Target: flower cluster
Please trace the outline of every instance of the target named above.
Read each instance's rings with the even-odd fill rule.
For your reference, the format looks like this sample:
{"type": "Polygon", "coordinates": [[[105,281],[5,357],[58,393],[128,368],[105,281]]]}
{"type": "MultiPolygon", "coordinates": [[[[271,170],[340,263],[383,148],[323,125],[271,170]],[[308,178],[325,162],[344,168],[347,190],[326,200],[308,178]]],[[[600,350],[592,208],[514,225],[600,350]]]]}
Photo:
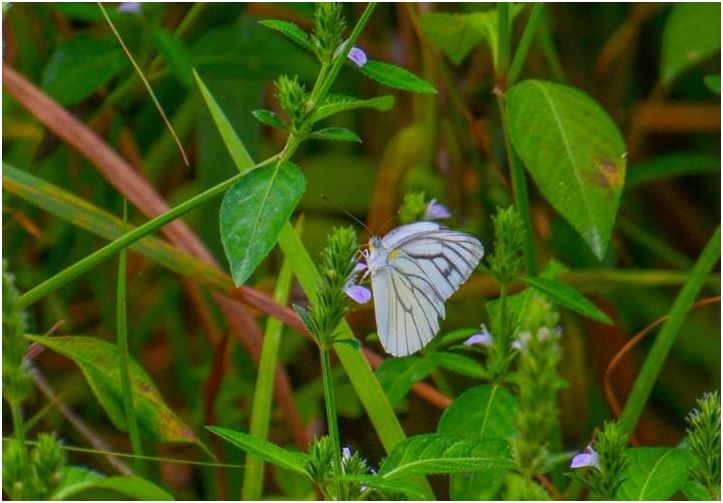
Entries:
{"type": "Polygon", "coordinates": [[[713,500],[720,500],[721,464],[721,408],[720,395],[718,391],[711,393],[707,393],[697,400],[698,407],[691,412],[685,420],[688,424],[686,440],[695,459],[690,471],[692,478],[706,489],[713,500]]]}
{"type": "Polygon", "coordinates": [[[579,480],[589,488],[596,499],[611,500],[615,498],[618,489],[624,480],[623,475],[629,462],[625,454],[628,441],[628,436],[616,422],[606,422],[602,431],[596,432],[595,439],[592,446],[588,446],[585,450],[572,458],[570,468],[577,469],[589,469],[579,480]]]}

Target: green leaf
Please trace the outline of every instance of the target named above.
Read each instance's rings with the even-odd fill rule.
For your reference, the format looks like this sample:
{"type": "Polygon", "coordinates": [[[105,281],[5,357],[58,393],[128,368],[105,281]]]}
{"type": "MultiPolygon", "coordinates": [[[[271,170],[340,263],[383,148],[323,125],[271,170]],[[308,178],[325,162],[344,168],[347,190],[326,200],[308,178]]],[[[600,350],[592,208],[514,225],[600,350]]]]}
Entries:
{"type": "Polygon", "coordinates": [[[126,58],[116,40],[112,38],[99,38],[77,37],[61,43],[50,56],[43,72],[42,81],[42,88],[61,105],[70,106],[78,103],[115,77],[128,63],[126,58]]]}
{"type": "Polygon", "coordinates": [[[435,364],[452,372],[475,378],[483,378],[488,376],[481,364],[467,356],[450,352],[430,352],[427,357],[435,363],[435,364]]]}
{"type": "Polygon", "coordinates": [[[74,466],[67,466],[63,468],[61,482],[52,495],[51,499],[56,500],[110,500],[129,499],[145,501],[171,501],[175,498],[166,491],[150,481],[139,477],[129,476],[106,477],[85,468],[74,466]]]}
{"type": "Polygon", "coordinates": [[[612,320],[583,295],[572,287],[552,279],[538,277],[536,278],[524,278],[524,281],[537,290],[545,294],[554,302],[563,307],[565,307],[594,320],[611,325],[613,324],[612,320]]]}
{"type": "Polygon", "coordinates": [[[301,171],[290,161],[266,166],[249,171],[231,186],[222,201],[220,219],[222,243],[230,264],[232,276],[237,287],[242,285],[275,245],[282,227],[291,216],[305,189],[305,180],[301,171]]]}
{"type": "Polygon", "coordinates": [[[153,32],[152,38],[155,47],[162,56],[171,72],[173,73],[186,88],[190,87],[193,81],[192,74],[192,62],[190,54],[187,48],[179,37],[162,28],[156,28],[153,32]]]}
{"type": "Polygon", "coordinates": [[[305,466],[307,459],[307,455],[300,452],[285,449],[263,439],[238,431],[218,426],[207,426],[208,430],[246,452],[252,454],[269,462],[298,473],[306,474],[305,466]]]}
{"type": "Polygon", "coordinates": [[[526,80],[510,88],[506,95],[507,128],[513,144],[542,193],[557,211],[575,228],[598,258],[603,259],[609,241],[619,204],[625,177],[626,165],[625,145],[617,127],[602,108],[586,94],[574,88],[544,81],[526,80]]]}
{"type": "MultiPolygon", "coordinates": [[[[115,345],[92,337],[76,336],[26,336],[31,340],[74,361],[80,368],[94,393],[116,427],[123,431],[127,431],[122,396],[122,392],[118,362],[118,351],[115,345]]],[[[151,379],[139,364],[132,360],[128,363],[134,404],[140,430],[145,437],[159,441],[200,443],[191,429],[181,421],[165,403],[151,379]]]]}
{"type": "Polygon", "coordinates": [[[408,71],[402,68],[392,64],[372,60],[368,60],[366,64],[361,67],[353,66],[366,76],[373,79],[386,86],[406,91],[421,93],[437,93],[436,89],[431,84],[408,71]]]}
{"type": "Polygon", "coordinates": [[[667,500],[680,488],[688,475],[687,465],[690,460],[690,452],[681,449],[658,447],[627,448],[626,455],[630,462],[624,476],[624,481],[616,494],[621,500],[667,500]]]}
{"type": "Polygon", "coordinates": [[[420,25],[423,33],[431,42],[442,50],[456,65],[460,64],[473,48],[477,46],[488,33],[485,22],[490,13],[457,14],[445,13],[424,13],[420,19],[420,25]]]}
{"type": "Polygon", "coordinates": [[[721,49],[721,6],[719,2],[712,3],[678,3],[674,5],[668,18],[663,32],[660,79],[664,83],[668,84],[690,67],[712,56],[721,49]]]}
{"type": "Polygon", "coordinates": [[[630,188],[668,178],[679,176],[692,175],[708,173],[720,173],[721,162],[719,157],[695,151],[678,151],[655,157],[644,163],[632,166],[626,181],[626,187],[630,188]]]}
{"type": "Polygon", "coordinates": [[[305,32],[295,24],[290,22],[273,19],[259,21],[260,24],[277,31],[283,34],[302,47],[314,53],[314,48],[306,32],[305,32]]]}
{"type": "MultiPolygon", "coordinates": [[[[514,396],[500,386],[486,384],[470,388],[457,397],[450,407],[443,414],[437,429],[439,433],[469,436],[497,437],[510,441],[515,434],[515,428],[517,409],[517,402],[514,396]]],[[[454,474],[450,475],[450,497],[455,500],[487,500],[494,499],[504,480],[508,467],[491,467],[471,473],[454,474]]]]}
{"type": "Polygon", "coordinates": [[[712,497],[703,485],[698,482],[691,479],[689,479],[681,486],[681,490],[688,500],[693,501],[704,501],[709,500],[714,501],[718,499],[712,497]]]}
{"type": "Polygon", "coordinates": [[[375,375],[385,392],[390,404],[394,406],[398,404],[404,398],[415,383],[426,378],[429,374],[436,366],[434,362],[428,359],[417,356],[409,356],[401,358],[386,358],[376,370],[375,375]]]}
{"type": "Polygon", "coordinates": [[[412,500],[425,500],[425,493],[421,491],[417,485],[399,480],[388,480],[378,475],[358,475],[344,474],[337,478],[341,481],[355,482],[369,487],[390,493],[402,493],[411,497],[412,500]]]}
{"type": "Polygon", "coordinates": [[[259,109],[252,112],[253,116],[262,123],[269,126],[283,130],[287,130],[288,129],[286,125],[278,115],[271,111],[263,109],[259,109]]]}
{"type": "Polygon", "coordinates": [[[341,141],[362,142],[361,138],[354,132],[342,127],[330,127],[312,132],[308,137],[309,139],[328,140],[341,141]]]}
{"type": "Polygon", "coordinates": [[[721,94],[721,78],[720,74],[718,75],[709,75],[704,78],[704,83],[710,90],[719,95],[721,94]]]}
{"type": "Polygon", "coordinates": [[[314,112],[313,119],[313,123],[345,111],[362,108],[369,108],[381,111],[390,110],[394,105],[394,97],[390,95],[386,95],[368,99],[364,99],[338,95],[329,95],[323,104],[318,106],[314,112]]]}
{"type": "Polygon", "coordinates": [[[416,474],[423,474],[467,472],[489,468],[508,468],[513,466],[512,453],[509,443],[497,438],[486,438],[466,437],[434,433],[418,435],[409,438],[397,445],[385,460],[379,472],[383,478],[388,479],[416,474]]]}

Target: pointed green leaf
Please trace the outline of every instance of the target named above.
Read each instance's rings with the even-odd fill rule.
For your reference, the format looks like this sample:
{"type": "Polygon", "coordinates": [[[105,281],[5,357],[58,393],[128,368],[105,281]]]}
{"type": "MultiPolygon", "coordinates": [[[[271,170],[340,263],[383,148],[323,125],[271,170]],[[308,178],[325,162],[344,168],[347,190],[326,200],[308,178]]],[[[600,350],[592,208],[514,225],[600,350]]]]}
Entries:
{"type": "MultiPolygon", "coordinates": [[[[31,340],[74,361],[80,368],[94,393],[116,427],[123,431],[127,431],[123,404],[121,383],[118,365],[118,351],[115,345],[92,337],[74,336],[26,336],[31,340]]],[[[150,439],[171,442],[199,442],[190,428],[182,422],[165,403],[151,379],[140,365],[134,361],[129,361],[129,370],[135,410],[142,435],[150,439]]]]}
{"type": "Polygon", "coordinates": [[[688,465],[690,461],[690,452],[682,449],[659,447],[628,448],[625,453],[630,462],[623,477],[624,481],[617,493],[618,498],[625,500],[649,501],[654,500],[667,500],[679,489],[688,476],[688,465]]]}
{"type": "Polygon", "coordinates": [[[536,277],[538,278],[524,278],[524,281],[537,290],[545,294],[554,302],[560,305],[592,319],[611,325],[613,324],[612,320],[582,294],[570,286],[549,278],[536,277]]]}
{"type": "Polygon", "coordinates": [[[283,130],[287,130],[287,127],[278,115],[271,111],[263,109],[252,111],[253,116],[262,123],[269,126],[283,130]]]}
{"type": "Polygon", "coordinates": [[[498,438],[488,438],[466,437],[433,433],[410,437],[396,446],[385,460],[379,472],[383,478],[388,479],[416,474],[423,474],[469,472],[490,468],[513,467],[513,457],[511,448],[507,442],[498,438]]]}
{"type": "Polygon", "coordinates": [[[313,117],[313,121],[315,122],[345,111],[362,108],[369,108],[381,111],[390,110],[393,106],[395,101],[393,96],[387,95],[366,99],[337,95],[329,95],[323,105],[318,106],[315,111],[313,117]]]}
{"type": "Polygon", "coordinates": [[[218,426],[207,426],[208,430],[246,452],[261,458],[268,462],[278,465],[286,469],[302,474],[306,474],[305,464],[306,466],[307,455],[303,453],[285,449],[263,439],[238,431],[218,426]]]}
{"type": "Polygon", "coordinates": [[[660,80],[665,83],[669,83],[690,67],[712,56],[721,49],[721,6],[719,2],[701,3],[678,3],[673,6],[664,28],[661,54],[662,58],[660,76],[660,80]]]}
{"type": "Polygon", "coordinates": [[[338,477],[338,480],[360,483],[369,487],[390,493],[402,493],[412,497],[411,500],[422,500],[426,499],[424,494],[417,485],[399,480],[388,480],[378,475],[357,475],[345,474],[338,477]]]}
{"type": "Polygon", "coordinates": [[[437,93],[436,89],[428,82],[418,77],[405,69],[392,64],[372,60],[368,60],[362,67],[353,66],[366,76],[373,79],[386,86],[406,91],[421,93],[437,93]]]}
{"type": "Polygon", "coordinates": [[[401,358],[389,358],[383,361],[381,365],[377,368],[375,374],[381,386],[384,390],[391,405],[395,406],[404,398],[415,383],[422,380],[438,365],[431,360],[414,355],[401,358]]]}
{"type": "Polygon", "coordinates": [[[440,352],[430,352],[427,357],[439,366],[453,372],[470,377],[477,378],[483,378],[488,376],[481,364],[470,357],[455,353],[438,351],[440,352]]]}
{"type": "Polygon", "coordinates": [[[63,468],[61,482],[52,495],[51,500],[123,500],[127,499],[145,501],[169,501],[174,500],[173,496],[157,485],[143,478],[132,476],[105,477],[95,472],[81,467],[69,466],[63,468]]]}
{"type": "Polygon", "coordinates": [[[291,22],[273,19],[259,21],[259,23],[266,27],[273,29],[283,34],[302,47],[314,53],[314,49],[308,36],[299,26],[291,22]]]}
{"type": "Polygon", "coordinates": [[[249,171],[230,187],[223,200],[221,207],[220,222],[222,243],[230,264],[232,276],[237,286],[243,284],[275,245],[281,229],[291,216],[305,189],[305,180],[301,171],[290,161],[262,167],[249,171]]]}
{"type": "Polygon", "coordinates": [[[709,75],[704,78],[704,83],[710,90],[719,95],[721,94],[721,74],[717,75],[709,75]]]}
{"type": "Polygon", "coordinates": [[[626,188],[629,189],[640,185],[654,182],[664,179],[679,176],[712,173],[719,173],[721,169],[721,157],[707,154],[697,151],[696,150],[671,152],[653,158],[643,163],[634,165],[629,174],[626,181],[626,188]]]}
{"type": "Polygon", "coordinates": [[[342,127],[330,127],[312,132],[309,136],[310,139],[327,140],[342,141],[361,142],[361,138],[354,132],[342,127]]]}
{"type": "Polygon", "coordinates": [[[192,62],[190,54],[182,39],[162,28],[158,28],[153,31],[152,39],[155,47],[162,56],[171,71],[186,88],[191,87],[193,81],[192,74],[192,62]]]}
{"type": "Polygon", "coordinates": [[[607,248],[618,208],[625,178],[626,164],[625,144],[617,127],[604,110],[587,95],[574,88],[544,81],[526,80],[510,88],[506,95],[507,128],[513,144],[542,193],[557,211],[575,228],[598,258],[602,259],[607,248]]]}

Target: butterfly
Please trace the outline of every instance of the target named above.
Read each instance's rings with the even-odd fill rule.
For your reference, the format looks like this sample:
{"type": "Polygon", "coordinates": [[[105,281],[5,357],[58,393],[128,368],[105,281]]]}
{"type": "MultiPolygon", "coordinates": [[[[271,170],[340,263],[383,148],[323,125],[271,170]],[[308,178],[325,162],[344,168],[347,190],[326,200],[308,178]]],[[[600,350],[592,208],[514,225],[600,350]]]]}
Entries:
{"type": "Polygon", "coordinates": [[[439,330],[439,320],[445,318],[444,302],[466,281],[484,255],[484,248],[478,240],[469,234],[448,229],[436,222],[422,221],[398,227],[382,237],[371,237],[365,255],[368,271],[370,275],[379,337],[385,351],[394,356],[405,356],[415,353],[428,344],[439,330]]]}

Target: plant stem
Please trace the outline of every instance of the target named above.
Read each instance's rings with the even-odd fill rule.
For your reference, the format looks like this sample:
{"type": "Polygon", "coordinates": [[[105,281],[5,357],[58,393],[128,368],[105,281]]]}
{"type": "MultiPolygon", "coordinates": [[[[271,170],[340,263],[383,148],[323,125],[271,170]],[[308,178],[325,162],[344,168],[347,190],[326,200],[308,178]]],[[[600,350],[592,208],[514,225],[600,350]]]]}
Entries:
{"type": "Polygon", "coordinates": [[[9,401],[11,410],[14,432],[17,439],[21,444],[21,458],[24,466],[27,466],[27,447],[25,431],[25,424],[23,418],[21,405],[19,401],[13,399],[9,401]]]}
{"type": "Polygon", "coordinates": [[[509,64],[511,42],[510,25],[510,4],[506,2],[498,2],[497,17],[498,24],[497,31],[498,38],[497,49],[498,51],[495,60],[495,75],[498,85],[506,80],[509,64]]]}
{"type": "MultiPolygon", "coordinates": [[[[127,233],[55,275],[18,297],[17,301],[19,309],[25,309],[38,300],[64,285],[81,274],[96,266],[109,258],[114,254],[186,213],[222,193],[243,175],[238,174],[200,193],[175,207],[127,233]]],[[[255,166],[259,168],[277,160],[276,155],[255,166]]]]}
{"type": "Polygon", "coordinates": [[[654,343],[641,369],[619,420],[620,424],[626,432],[632,433],[647,401],[668,354],[691,306],[705,283],[706,277],[715,265],[720,256],[721,242],[720,225],[707,244],[691,272],[688,279],[675,300],[668,317],[654,343]]]}
{"type": "MultiPolygon", "coordinates": [[[[126,304],[127,249],[123,248],[119,255],[116,304],[116,323],[118,354],[118,361],[124,408],[127,426],[133,451],[136,456],[142,456],[143,452],[139,428],[135,412],[129,370],[130,358],[128,344],[127,329],[126,304]]],[[[139,475],[145,474],[145,464],[142,459],[137,457],[135,461],[135,468],[139,475]]],[[[127,200],[124,200],[123,214],[124,230],[127,219],[127,200]]]]}
{"type": "Polygon", "coordinates": [[[514,84],[518,77],[526,58],[540,20],[542,11],[545,6],[541,3],[535,3],[532,8],[528,21],[516,51],[506,79],[506,84],[508,87],[514,84]]]}
{"type": "Polygon", "coordinates": [[[327,421],[328,432],[331,439],[334,452],[333,458],[334,472],[335,499],[340,499],[340,486],[337,478],[342,474],[341,449],[338,426],[331,365],[330,360],[330,348],[320,347],[320,352],[322,368],[323,386],[325,398],[327,421]]]}
{"type": "Polygon", "coordinates": [[[525,229],[526,237],[525,247],[526,269],[529,276],[537,276],[537,266],[534,245],[534,230],[532,226],[527,186],[524,172],[521,165],[517,161],[513,151],[507,127],[503,92],[498,89],[495,93],[502,127],[509,168],[510,172],[514,202],[522,220],[525,229]]]}

